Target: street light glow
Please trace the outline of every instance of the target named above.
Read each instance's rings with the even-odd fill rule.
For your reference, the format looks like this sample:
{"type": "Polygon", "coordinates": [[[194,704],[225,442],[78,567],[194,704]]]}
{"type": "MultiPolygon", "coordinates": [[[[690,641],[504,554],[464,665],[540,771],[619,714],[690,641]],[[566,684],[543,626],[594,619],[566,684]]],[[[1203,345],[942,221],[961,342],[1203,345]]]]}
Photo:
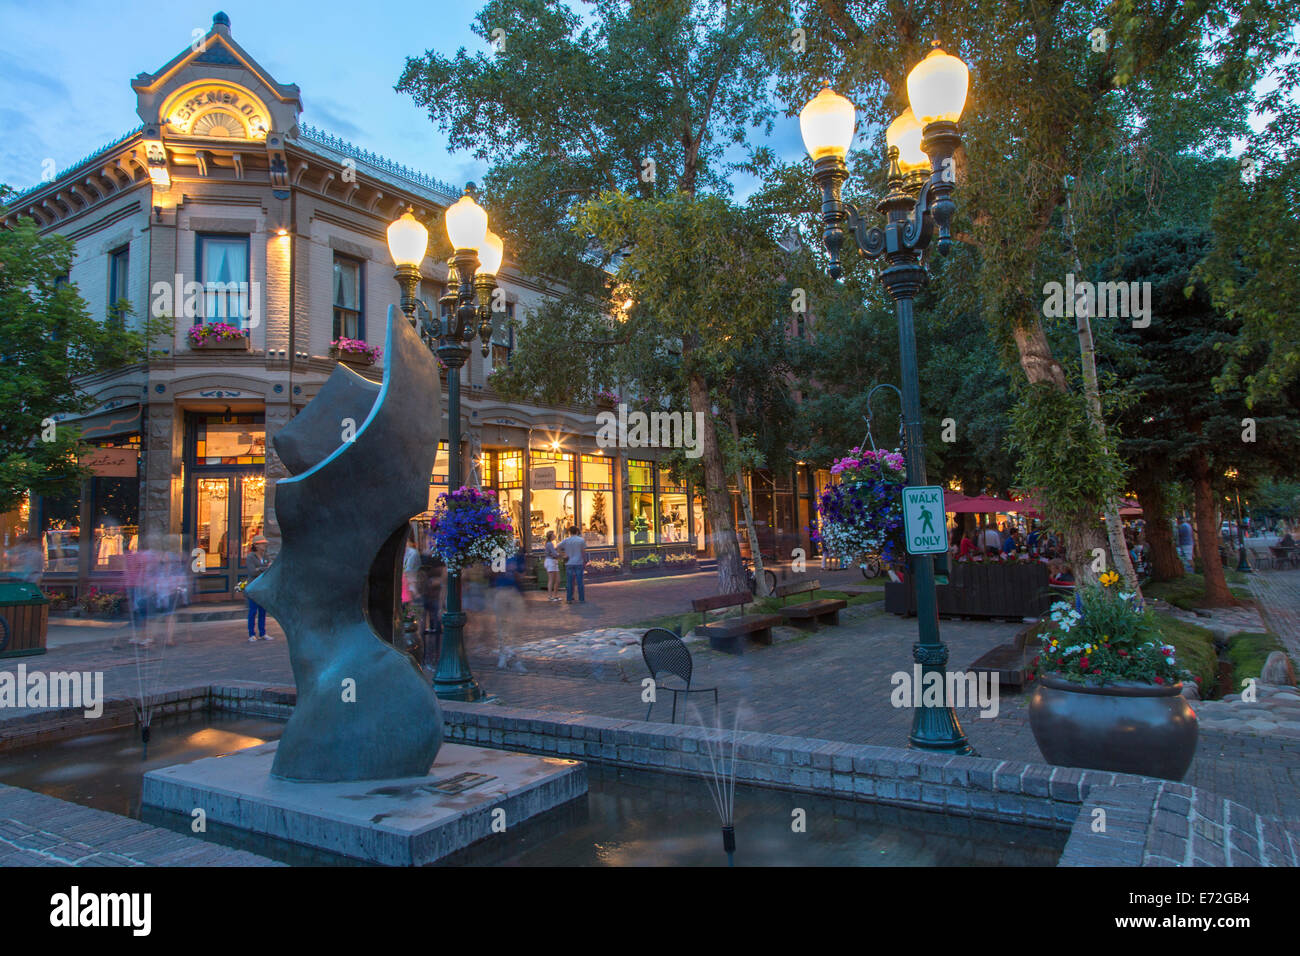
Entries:
{"type": "Polygon", "coordinates": [[[484,245],[488,223],[487,213],[470,194],[468,188],[466,193],[455,203],[446,210],[445,217],[448,236],[454,249],[478,251],[484,245]]]}
{"type": "Polygon", "coordinates": [[[907,80],[908,97],[913,112],[922,126],[938,121],[957,122],[963,110],[969,85],[969,71],[963,61],[942,51],[936,43],[935,49],[909,73],[907,80]]]}
{"type": "Polygon", "coordinates": [[[809,101],[800,113],[800,129],[808,154],[815,160],[829,156],[846,157],[854,133],[856,109],[851,101],[833,91],[827,83],[815,98],[809,101]]]}
{"type": "Polygon", "coordinates": [[[396,267],[409,266],[418,268],[425,256],[428,243],[428,230],[414,217],[412,208],[408,206],[406,212],[397,220],[390,224],[387,230],[387,238],[390,254],[396,267]]]}
{"type": "Polygon", "coordinates": [[[910,108],[901,114],[891,123],[886,132],[887,145],[898,149],[899,153],[898,161],[901,171],[905,173],[917,170],[930,168],[930,160],[921,147],[921,141],[923,128],[910,108]]]}

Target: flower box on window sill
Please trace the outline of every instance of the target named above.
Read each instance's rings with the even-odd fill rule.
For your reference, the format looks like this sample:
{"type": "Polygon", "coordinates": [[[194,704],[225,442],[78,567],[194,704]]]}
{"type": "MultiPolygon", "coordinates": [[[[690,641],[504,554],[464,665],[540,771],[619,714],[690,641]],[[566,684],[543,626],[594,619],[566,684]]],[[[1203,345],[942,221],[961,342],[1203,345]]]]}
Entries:
{"type": "Polygon", "coordinates": [[[341,350],[332,347],[329,352],[330,357],[342,363],[357,367],[368,367],[375,365],[375,359],[372,354],[341,350]]]}
{"type": "Polygon", "coordinates": [[[247,352],[251,350],[251,341],[248,333],[242,333],[236,336],[223,336],[209,335],[198,339],[193,335],[188,336],[188,342],[191,350],[218,350],[247,352]]]}

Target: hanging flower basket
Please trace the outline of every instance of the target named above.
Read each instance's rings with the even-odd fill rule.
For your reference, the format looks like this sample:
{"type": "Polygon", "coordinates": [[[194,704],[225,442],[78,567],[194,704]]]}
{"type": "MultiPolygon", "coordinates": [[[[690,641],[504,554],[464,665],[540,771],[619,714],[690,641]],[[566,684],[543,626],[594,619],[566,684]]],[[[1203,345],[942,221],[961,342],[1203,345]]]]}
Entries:
{"type": "Polygon", "coordinates": [[[508,558],[516,553],[514,530],[508,517],[502,513],[493,494],[476,488],[464,486],[452,492],[438,496],[431,524],[433,548],[444,560],[449,570],[458,571],[478,563],[490,563],[501,554],[508,558]]]}
{"type": "Polygon", "coordinates": [[[612,409],[618,405],[620,401],[619,395],[608,390],[601,390],[595,394],[594,400],[597,407],[607,409],[612,409]]]}
{"type": "Polygon", "coordinates": [[[342,337],[331,342],[330,349],[330,357],[348,364],[362,366],[371,366],[382,356],[382,348],[369,346],[363,341],[342,337]]]}
{"type": "Polygon", "coordinates": [[[240,328],[224,323],[201,323],[190,327],[187,333],[188,346],[193,350],[216,350],[249,351],[251,347],[249,335],[240,328]]]}
{"type": "Polygon", "coordinates": [[[817,537],[827,553],[863,563],[867,555],[878,555],[888,566],[904,553],[901,489],[906,485],[905,462],[899,452],[861,450],[854,447],[849,455],[833,464],[830,474],[841,477],[841,482],[830,486],[822,494],[819,505],[821,524],[817,537]]]}

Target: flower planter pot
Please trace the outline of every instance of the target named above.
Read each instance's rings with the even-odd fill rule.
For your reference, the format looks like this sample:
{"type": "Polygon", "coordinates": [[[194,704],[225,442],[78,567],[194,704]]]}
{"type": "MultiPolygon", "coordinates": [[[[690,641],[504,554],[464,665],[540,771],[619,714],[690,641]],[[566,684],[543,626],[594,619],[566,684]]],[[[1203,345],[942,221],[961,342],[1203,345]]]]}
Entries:
{"type": "Polygon", "coordinates": [[[330,350],[330,357],[342,363],[357,367],[367,367],[372,366],[376,363],[372,356],[361,353],[342,351],[332,348],[330,350]]]}
{"type": "Polygon", "coordinates": [[[235,339],[207,339],[201,342],[190,341],[190,350],[215,351],[234,351],[247,352],[251,350],[251,342],[249,336],[245,335],[235,339]]]}
{"type": "Polygon", "coordinates": [[[1078,684],[1045,674],[1029,699],[1030,726],[1044,759],[1055,765],[1143,775],[1181,781],[1194,757],[1198,734],[1197,716],[1181,693],[1182,683],[1154,685],[1125,682],[1096,686],[1078,684]]]}

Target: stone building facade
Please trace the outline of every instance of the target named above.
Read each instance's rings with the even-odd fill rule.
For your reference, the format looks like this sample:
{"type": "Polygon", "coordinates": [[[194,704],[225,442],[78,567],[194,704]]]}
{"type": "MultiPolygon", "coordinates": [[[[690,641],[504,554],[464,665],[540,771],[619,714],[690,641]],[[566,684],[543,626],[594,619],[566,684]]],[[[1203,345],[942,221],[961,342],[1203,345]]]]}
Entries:
{"type": "MultiPolygon", "coordinates": [[[[42,545],[46,588],[72,592],[121,579],[122,555],[141,546],[194,556],[200,599],[229,599],[242,575],[248,542],[262,532],[278,550],[274,482],[286,474],[269,440],[314,397],[339,360],[330,343],[343,336],[383,348],[387,308],[399,298],[385,230],[409,205],[432,233],[462,190],[367,152],[298,121],[303,105],[299,89],[275,80],[232,38],[228,17],[218,13],[209,32],[156,72],[134,78],[140,126],[14,200],[2,212],[6,226],[23,216],[73,241],[77,252],[69,278],[96,315],[126,304],[125,322],[170,315],[174,325],[145,362],[83,381],[97,407],[76,422],[93,451],[94,478],[85,482],[79,499],[30,502],[6,533],[30,532],[42,545]],[[195,333],[219,321],[244,332],[232,341],[195,341],[195,333]]],[[[524,318],[544,294],[539,283],[511,268],[508,258],[497,279],[505,294],[507,320],[498,323],[488,358],[476,348],[462,375],[463,480],[495,488],[530,553],[540,549],[546,531],[577,523],[603,569],[689,567],[710,552],[699,494],[670,480],[651,455],[597,447],[596,407],[507,404],[487,384],[493,368],[509,362],[514,343],[509,317],[524,318]]],[[[771,481],[768,525],[773,534],[806,538],[811,476],[794,467],[771,481]]],[[[447,265],[426,257],[420,295],[433,304],[446,289],[447,265]]],[[[432,479],[430,500],[448,484],[445,452],[432,479]]],[[[382,357],[362,374],[382,375],[382,357]]]]}

